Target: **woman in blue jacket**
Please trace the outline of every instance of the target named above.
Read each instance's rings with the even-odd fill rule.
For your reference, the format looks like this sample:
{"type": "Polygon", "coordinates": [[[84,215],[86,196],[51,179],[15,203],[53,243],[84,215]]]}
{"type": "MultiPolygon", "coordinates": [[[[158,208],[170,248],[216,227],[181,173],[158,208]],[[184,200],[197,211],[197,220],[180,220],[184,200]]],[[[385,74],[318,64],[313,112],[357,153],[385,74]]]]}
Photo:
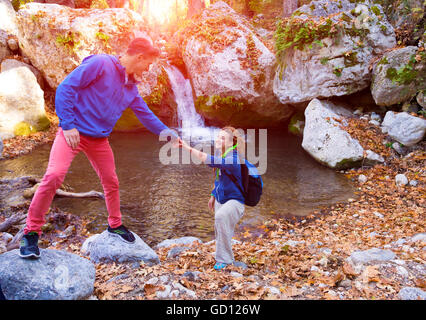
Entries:
{"type": "Polygon", "coordinates": [[[235,227],[238,222],[242,217],[244,212],[244,197],[241,191],[243,189],[240,164],[243,163],[243,156],[245,149],[245,144],[244,139],[237,129],[230,127],[224,127],[219,133],[215,141],[215,148],[220,155],[216,156],[209,155],[192,147],[180,140],[180,145],[191,152],[203,162],[211,167],[215,168],[215,180],[214,185],[208,205],[209,209],[215,212],[216,263],[214,267],[217,270],[223,269],[229,264],[234,263],[234,257],[232,249],[232,239],[235,227]],[[239,187],[231,180],[230,175],[235,177],[239,187]]]}

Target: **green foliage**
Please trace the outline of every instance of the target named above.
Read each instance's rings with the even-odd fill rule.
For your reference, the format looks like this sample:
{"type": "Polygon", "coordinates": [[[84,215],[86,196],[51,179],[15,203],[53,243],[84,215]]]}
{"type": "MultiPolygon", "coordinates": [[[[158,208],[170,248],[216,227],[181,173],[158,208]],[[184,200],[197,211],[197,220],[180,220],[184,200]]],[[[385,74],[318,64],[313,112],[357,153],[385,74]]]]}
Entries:
{"type": "Polygon", "coordinates": [[[371,9],[376,16],[380,16],[381,14],[381,13],[380,9],[376,6],[375,5],[371,7],[371,9]]]}
{"type": "Polygon", "coordinates": [[[343,67],[334,67],[333,72],[337,77],[340,77],[342,75],[343,67]]]}
{"type": "Polygon", "coordinates": [[[337,29],[332,29],[333,23],[331,19],[326,19],[325,22],[318,24],[311,20],[306,20],[295,18],[293,15],[292,17],[283,21],[279,22],[275,34],[275,43],[277,56],[281,56],[282,52],[291,47],[294,47],[300,50],[303,50],[304,46],[314,42],[319,44],[322,39],[336,35],[337,29]]]}
{"type": "Polygon", "coordinates": [[[324,57],[320,59],[320,63],[323,65],[326,65],[328,63],[329,59],[328,57],[324,57]]]}
{"type": "Polygon", "coordinates": [[[109,50],[111,50],[112,49],[109,43],[110,36],[104,33],[100,30],[95,35],[95,37],[102,41],[105,47],[109,50]]]}
{"type": "Polygon", "coordinates": [[[15,11],[17,11],[23,6],[27,3],[32,2],[34,1],[32,0],[11,0],[11,3],[15,11]]]}
{"type": "Polygon", "coordinates": [[[56,39],[56,43],[59,45],[63,46],[69,50],[70,52],[74,52],[74,51],[78,46],[80,42],[77,38],[78,34],[70,31],[66,34],[59,34],[56,39]]]}
{"type": "Polygon", "coordinates": [[[413,54],[410,58],[408,63],[406,65],[402,66],[398,69],[392,68],[387,69],[386,73],[386,77],[392,81],[393,83],[397,83],[401,85],[404,85],[409,84],[415,80],[416,80],[418,73],[419,72],[415,69],[416,61],[416,54],[413,54]]]}

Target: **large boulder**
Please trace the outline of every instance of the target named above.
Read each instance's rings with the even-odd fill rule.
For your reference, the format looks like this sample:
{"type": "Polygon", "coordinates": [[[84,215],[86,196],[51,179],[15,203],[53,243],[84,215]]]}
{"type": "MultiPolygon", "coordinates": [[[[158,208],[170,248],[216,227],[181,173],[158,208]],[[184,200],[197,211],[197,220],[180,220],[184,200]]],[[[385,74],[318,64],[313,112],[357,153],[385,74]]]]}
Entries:
{"type": "Polygon", "coordinates": [[[44,101],[44,95],[33,73],[26,67],[17,67],[0,73],[0,115],[0,138],[7,139],[19,135],[23,135],[42,130],[48,127],[50,123],[45,114],[44,101]]]}
{"type": "Polygon", "coordinates": [[[130,41],[134,38],[133,29],[137,29],[142,20],[141,15],[126,9],[74,9],[54,4],[28,3],[18,12],[17,16],[19,31],[19,42],[21,50],[31,61],[32,65],[42,72],[50,87],[56,88],[72,70],[78,66],[84,58],[92,54],[105,53],[119,54],[126,50],[130,41]]]}
{"type": "Polygon", "coordinates": [[[360,3],[348,0],[335,1],[319,0],[303,6],[296,10],[290,18],[284,20],[278,26],[276,33],[276,42],[278,63],[273,86],[274,93],[282,103],[299,103],[318,98],[347,95],[362,90],[370,85],[371,75],[369,68],[370,60],[396,45],[395,35],[392,27],[387,21],[381,6],[367,1],[360,3]]]}
{"type": "MultiPolygon", "coordinates": [[[[33,66],[40,70],[50,87],[55,88],[63,81],[65,77],[81,63],[84,58],[92,54],[106,53],[118,55],[125,52],[131,40],[136,36],[147,36],[143,31],[144,25],[142,17],[136,12],[126,9],[75,9],[53,4],[28,3],[23,9],[19,10],[17,17],[20,31],[19,40],[21,49],[25,55],[29,57],[33,66]]],[[[159,118],[168,124],[175,111],[175,105],[171,100],[170,87],[167,86],[168,80],[161,63],[156,63],[151,69],[142,75],[141,83],[138,88],[141,95],[159,118]]],[[[117,123],[113,131],[135,131],[143,128],[131,109],[126,109],[123,115],[117,123]]]]}
{"type": "Polygon", "coordinates": [[[134,233],[136,240],[132,245],[121,240],[119,236],[112,235],[107,231],[105,231],[100,234],[97,234],[88,238],[82,245],[81,252],[89,257],[93,261],[96,263],[103,262],[117,262],[121,263],[126,262],[138,262],[143,261],[149,264],[155,264],[160,262],[158,256],[153,249],[148,246],[139,236],[134,233]]]}
{"type": "Polygon", "coordinates": [[[387,134],[392,138],[406,146],[411,146],[417,143],[422,140],[425,135],[426,131],[426,120],[422,118],[411,115],[405,112],[395,113],[392,111],[388,111],[381,125],[382,127],[382,131],[387,134]]]}
{"type": "Polygon", "coordinates": [[[310,102],[305,111],[305,125],[303,135],[302,147],[306,151],[319,162],[329,167],[337,169],[354,167],[359,166],[363,163],[365,165],[373,165],[379,162],[384,162],[383,158],[370,150],[365,150],[356,139],[352,138],[349,133],[340,127],[347,125],[345,118],[351,117],[352,112],[344,107],[336,105],[330,102],[315,99],[310,102]],[[366,156],[364,159],[364,150],[366,156]]]}
{"type": "Polygon", "coordinates": [[[7,33],[11,35],[17,35],[18,32],[16,20],[16,14],[14,9],[10,1],[11,0],[0,0],[0,30],[4,30],[7,33]]]}
{"type": "Polygon", "coordinates": [[[385,53],[382,58],[375,63],[373,70],[373,77],[371,85],[371,92],[376,104],[383,106],[388,106],[411,100],[419,90],[425,88],[426,74],[426,54],[420,50],[418,53],[418,48],[414,46],[410,46],[401,48],[385,53]]]}
{"type": "Polygon", "coordinates": [[[41,88],[45,87],[44,86],[44,80],[42,75],[41,72],[34,67],[21,61],[14,59],[4,59],[1,63],[0,68],[0,72],[3,72],[8,70],[11,69],[19,67],[25,67],[29,69],[34,75],[36,77],[37,81],[41,88]]]}
{"type": "Polygon", "coordinates": [[[48,249],[41,249],[41,258],[33,260],[23,259],[19,256],[19,250],[16,249],[0,255],[0,282],[6,299],[13,300],[70,300],[83,299],[88,297],[93,293],[95,277],[95,267],[90,261],[77,255],[64,251],[48,249]]]}
{"type": "Polygon", "coordinates": [[[195,92],[195,103],[197,111],[212,122],[222,124],[232,124],[236,126],[258,126],[276,124],[288,118],[292,112],[292,108],[286,105],[282,105],[273,94],[272,85],[275,61],[275,56],[255,34],[247,21],[224,2],[218,1],[206,9],[179,34],[179,41],[182,48],[184,61],[195,92]]]}

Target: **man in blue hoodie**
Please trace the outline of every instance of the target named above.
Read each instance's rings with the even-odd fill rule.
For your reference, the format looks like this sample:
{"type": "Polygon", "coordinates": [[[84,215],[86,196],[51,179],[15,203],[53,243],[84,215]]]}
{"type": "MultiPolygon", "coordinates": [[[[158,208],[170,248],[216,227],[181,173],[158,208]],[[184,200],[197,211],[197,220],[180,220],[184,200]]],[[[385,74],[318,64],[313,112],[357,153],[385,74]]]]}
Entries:
{"type": "Polygon", "coordinates": [[[61,185],[74,157],[81,151],[85,153],[99,177],[103,186],[108,213],[108,232],[128,243],[133,243],[135,239],[134,235],[122,224],[120,208],[119,185],[115,169],[114,156],[108,141],[108,137],[117,121],[126,108],[131,108],[142,124],[149,130],[158,135],[164,130],[169,130],[169,136],[179,139],[174,132],[164,125],[150,109],[139,94],[135,77],[148,70],[150,65],[158,58],[160,52],[145,38],[136,38],[130,44],[126,53],[120,57],[104,54],[87,56],[78,67],[67,76],[57,89],[55,102],[56,112],[59,118],[59,127],[50,154],[47,170],[32,200],[28,213],[26,225],[20,247],[20,255],[24,258],[38,258],[40,254],[38,246],[38,240],[42,226],[45,222],[45,215],[48,211],[56,191],[61,185]]]}

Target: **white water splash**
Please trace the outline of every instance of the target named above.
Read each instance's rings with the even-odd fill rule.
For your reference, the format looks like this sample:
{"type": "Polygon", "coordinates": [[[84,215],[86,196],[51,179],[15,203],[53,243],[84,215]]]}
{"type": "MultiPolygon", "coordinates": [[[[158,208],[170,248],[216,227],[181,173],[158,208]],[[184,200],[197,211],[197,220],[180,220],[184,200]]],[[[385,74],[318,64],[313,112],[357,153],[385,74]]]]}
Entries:
{"type": "Polygon", "coordinates": [[[213,140],[215,135],[214,132],[216,128],[210,127],[205,127],[203,118],[196,112],[194,102],[192,91],[192,87],[189,79],[185,79],[182,73],[174,66],[169,66],[164,68],[168,75],[176,100],[179,125],[181,133],[183,137],[192,141],[196,140],[201,141],[209,141],[213,140]]]}

